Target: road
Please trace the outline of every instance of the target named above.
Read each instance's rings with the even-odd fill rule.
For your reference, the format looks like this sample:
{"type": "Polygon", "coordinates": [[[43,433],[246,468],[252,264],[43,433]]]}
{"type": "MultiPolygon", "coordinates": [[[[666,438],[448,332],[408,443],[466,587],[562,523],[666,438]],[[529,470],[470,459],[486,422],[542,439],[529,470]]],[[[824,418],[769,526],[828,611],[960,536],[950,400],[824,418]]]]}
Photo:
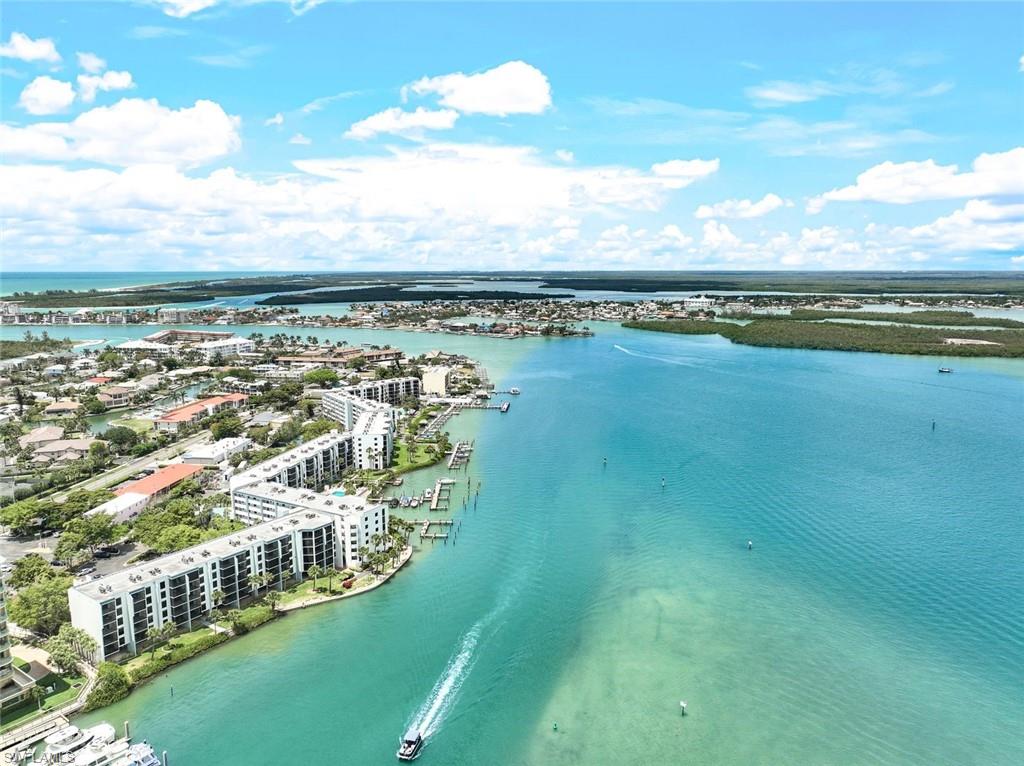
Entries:
{"type": "Polygon", "coordinates": [[[110,469],[101,474],[78,483],[52,496],[54,500],[61,502],[65,501],[69,493],[76,490],[94,490],[103,489],[130,478],[147,466],[155,462],[170,460],[190,448],[208,442],[212,436],[207,429],[200,433],[119,466],[110,469]]]}

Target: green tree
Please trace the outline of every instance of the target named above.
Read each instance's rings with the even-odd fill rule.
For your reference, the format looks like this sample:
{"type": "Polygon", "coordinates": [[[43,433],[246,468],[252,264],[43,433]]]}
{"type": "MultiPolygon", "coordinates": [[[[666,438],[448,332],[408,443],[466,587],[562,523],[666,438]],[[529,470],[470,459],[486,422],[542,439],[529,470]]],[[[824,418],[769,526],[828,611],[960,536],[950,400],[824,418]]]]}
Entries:
{"type": "Polygon", "coordinates": [[[0,524],[9,528],[14,535],[30,535],[39,531],[41,525],[45,524],[49,513],[48,505],[43,501],[31,499],[16,502],[0,510],[0,524]]]}
{"type": "Polygon", "coordinates": [[[201,543],[203,536],[202,531],[196,527],[183,524],[177,524],[164,529],[158,534],[152,547],[160,553],[167,553],[183,549],[201,543]]]}
{"type": "Polygon", "coordinates": [[[95,396],[89,396],[82,401],[84,407],[87,413],[92,414],[100,414],[106,411],[107,408],[105,404],[95,396]]]}
{"type": "Polygon", "coordinates": [[[324,573],[324,569],[315,563],[307,569],[307,576],[312,579],[312,588],[316,591],[316,582],[324,573]]]}
{"type": "Polygon", "coordinates": [[[220,418],[210,425],[210,429],[213,436],[214,440],[241,436],[243,432],[243,425],[241,420],[238,415],[231,413],[220,418]]]}
{"type": "Polygon", "coordinates": [[[305,424],[302,428],[303,440],[308,441],[317,438],[317,437],[339,428],[339,424],[335,421],[327,418],[321,418],[305,424]]]}
{"type": "Polygon", "coordinates": [[[11,620],[23,628],[47,636],[55,634],[61,625],[70,621],[70,615],[67,592],[72,583],[72,577],[55,577],[23,587],[8,604],[8,613],[11,620]]]}
{"type": "Polygon", "coordinates": [[[125,669],[113,662],[104,662],[99,665],[97,676],[97,681],[86,702],[84,711],[88,711],[114,703],[126,697],[130,693],[132,685],[129,677],[125,669]]]}
{"type": "Polygon", "coordinates": [[[305,373],[302,379],[307,383],[324,388],[333,387],[339,382],[339,376],[335,370],[327,368],[323,368],[305,373]]]}
{"type": "Polygon", "coordinates": [[[282,599],[282,595],[279,591],[271,590],[265,596],[266,603],[270,605],[272,611],[276,611],[278,605],[282,599]]]}
{"type": "Polygon", "coordinates": [[[46,698],[47,694],[44,688],[38,685],[33,685],[30,690],[30,697],[37,705],[37,709],[41,711],[43,702],[46,698]]]}
{"type": "Polygon", "coordinates": [[[63,675],[76,675],[80,672],[79,659],[71,647],[54,639],[50,639],[45,645],[51,660],[63,675]]]}
{"type": "Polygon", "coordinates": [[[52,566],[38,554],[30,553],[14,562],[11,573],[5,577],[5,582],[15,589],[20,589],[40,581],[50,579],[57,575],[52,566]]]}
{"type": "Polygon", "coordinates": [[[128,451],[139,442],[139,435],[132,429],[125,426],[113,426],[104,432],[102,438],[111,445],[115,452],[122,454],[128,451]]]}

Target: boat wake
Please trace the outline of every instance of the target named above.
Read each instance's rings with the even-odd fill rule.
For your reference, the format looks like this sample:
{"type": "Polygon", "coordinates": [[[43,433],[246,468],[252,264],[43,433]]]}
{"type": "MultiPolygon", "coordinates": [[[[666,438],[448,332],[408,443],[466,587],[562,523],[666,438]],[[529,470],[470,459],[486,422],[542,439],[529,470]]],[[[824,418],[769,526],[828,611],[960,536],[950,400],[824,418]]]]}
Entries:
{"type": "Polygon", "coordinates": [[[476,662],[478,644],[490,626],[508,607],[519,590],[518,581],[516,586],[507,590],[499,602],[492,610],[474,624],[462,637],[458,647],[449,660],[444,670],[424,702],[408,724],[407,729],[417,730],[425,740],[438,731],[455,704],[462,686],[476,662]]]}
{"type": "Polygon", "coordinates": [[[667,357],[651,354],[646,354],[633,351],[617,344],[613,344],[613,348],[630,356],[681,366],[696,367],[700,367],[705,366],[705,361],[696,357],[683,358],[673,357],[667,357]]]}

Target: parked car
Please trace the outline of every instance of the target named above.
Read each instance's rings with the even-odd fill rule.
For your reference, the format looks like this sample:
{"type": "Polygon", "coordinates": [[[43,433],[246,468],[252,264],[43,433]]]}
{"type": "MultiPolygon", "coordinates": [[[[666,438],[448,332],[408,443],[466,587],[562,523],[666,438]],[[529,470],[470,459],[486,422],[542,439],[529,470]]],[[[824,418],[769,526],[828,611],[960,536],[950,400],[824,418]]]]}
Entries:
{"type": "Polygon", "coordinates": [[[99,550],[100,551],[111,554],[112,555],[116,555],[120,553],[120,547],[116,545],[106,545],[100,547],[99,550]]]}
{"type": "Polygon", "coordinates": [[[93,554],[95,558],[100,559],[107,559],[112,557],[113,555],[112,553],[102,548],[100,548],[93,554]]]}
{"type": "Polygon", "coordinates": [[[77,571],[77,574],[82,576],[92,574],[97,571],[96,567],[92,565],[88,565],[81,568],[77,571]]]}

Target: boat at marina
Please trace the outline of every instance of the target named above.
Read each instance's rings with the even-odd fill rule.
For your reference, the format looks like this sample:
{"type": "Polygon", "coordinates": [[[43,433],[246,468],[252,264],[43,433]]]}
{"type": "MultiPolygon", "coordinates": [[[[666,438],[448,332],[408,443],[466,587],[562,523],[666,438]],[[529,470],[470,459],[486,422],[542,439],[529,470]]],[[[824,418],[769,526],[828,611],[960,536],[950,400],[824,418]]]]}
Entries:
{"type": "Polygon", "coordinates": [[[939,373],[952,373],[954,369],[947,367],[939,367],[938,370],[939,373]]]}
{"type": "Polygon", "coordinates": [[[131,746],[128,739],[121,739],[110,742],[104,742],[95,738],[91,743],[78,752],[70,763],[74,766],[110,766],[123,764],[122,758],[127,755],[131,746]]]}
{"type": "Polygon", "coordinates": [[[431,488],[427,488],[423,491],[423,495],[425,499],[429,499],[432,497],[433,493],[433,489],[431,488]]]}
{"type": "Polygon", "coordinates": [[[404,761],[412,761],[418,757],[423,745],[423,739],[421,734],[418,730],[410,729],[404,736],[401,741],[397,754],[398,759],[404,761]]]}
{"type": "Polygon", "coordinates": [[[522,392],[521,391],[518,387],[513,387],[509,389],[509,393],[512,395],[518,395],[522,392]]]}
{"type": "Polygon", "coordinates": [[[102,723],[92,727],[80,730],[77,726],[67,726],[46,737],[44,741],[43,762],[48,763],[71,763],[76,754],[92,743],[107,744],[112,743],[116,738],[116,731],[110,724],[102,723]]]}
{"type": "Polygon", "coordinates": [[[409,505],[412,507],[418,507],[420,503],[420,498],[416,497],[414,497],[410,500],[409,505]]]}
{"type": "Polygon", "coordinates": [[[131,746],[125,756],[114,764],[114,766],[161,766],[161,761],[156,755],[152,747],[147,742],[141,742],[131,746]]]}
{"type": "Polygon", "coordinates": [[[510,403],[506,401],[501,404],[500,409],[501,412],[504,413],[508,411],[510,407],[510,403]]]}

